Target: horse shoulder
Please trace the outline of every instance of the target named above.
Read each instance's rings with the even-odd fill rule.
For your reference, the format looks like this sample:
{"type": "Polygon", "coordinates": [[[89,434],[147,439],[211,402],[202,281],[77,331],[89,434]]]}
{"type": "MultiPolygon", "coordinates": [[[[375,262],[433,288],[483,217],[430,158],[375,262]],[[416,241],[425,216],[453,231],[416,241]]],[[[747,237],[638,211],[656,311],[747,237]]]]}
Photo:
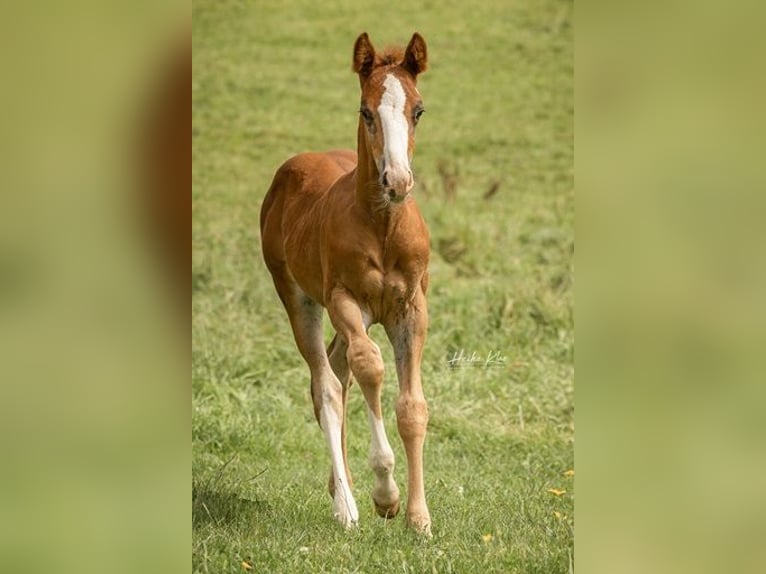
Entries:
{"type": "Polygon", "coordinates": [[[353,187],[346,189],[342,181],[329,192],[322,224],[321,251],[325,297],[338,288],[348,291],[361,300],[376,296],[382,288],[382,256],[366,214],[355,202],[353,187]]]}
{"type": "Polygon", "coordinates": [[[407,262],[408,265],[419,265],[425,268],[428,263],[430,252],[430,234],[421,213],[413,202],[408,208],[397,227],[395,236],[390,238],[392,250],[390,249],[392,256],[397,260],[407,262]]]}
{"type": "Polygon", "coordinates": [[[325,206],[325,213],[322,219],[322,246],[323,252],[332,268],[365,265],[369,264],[376,265],[381,263],[376,255],[374,231],[366,224],[366,214],[355,205],[353,189],[348,190],[341,186],[330,191],[325,206]]]}

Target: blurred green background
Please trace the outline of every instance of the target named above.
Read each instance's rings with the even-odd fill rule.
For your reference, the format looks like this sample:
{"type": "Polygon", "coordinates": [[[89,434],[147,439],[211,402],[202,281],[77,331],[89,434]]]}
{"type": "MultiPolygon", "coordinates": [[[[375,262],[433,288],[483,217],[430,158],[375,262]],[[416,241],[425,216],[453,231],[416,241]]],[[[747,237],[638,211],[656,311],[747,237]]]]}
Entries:
{"type": "Polygon", "coordinates": [[[4,3],[0,20],[0,60],[4,74],[0,100],[0,468],[0,572],[135,572],[188,570],[189,431],[188,320],[178,321],[177,292],[168,285],[159,246],[146,234],[145,177],[147,120],[181,45],[190,43],[189,5],[173,1],[129,5],[88,1],[63,4],[58,2],[4,3]]]}
{"type": "Polygon", "coordinates": [[[761,67],[763,7],[756,3],[696,2],[649,3],[578,3],[577,48],[577,299],[578,513],[577,555],[583,572],[761,572],[766,556],[763,541],[764,498],[752,490],[766,471],[763,458],[765,386],[763,351],[766,320],[766,262],[763,221],[766,208],[764,161],[764,77],[753,71],[761,67]]]}

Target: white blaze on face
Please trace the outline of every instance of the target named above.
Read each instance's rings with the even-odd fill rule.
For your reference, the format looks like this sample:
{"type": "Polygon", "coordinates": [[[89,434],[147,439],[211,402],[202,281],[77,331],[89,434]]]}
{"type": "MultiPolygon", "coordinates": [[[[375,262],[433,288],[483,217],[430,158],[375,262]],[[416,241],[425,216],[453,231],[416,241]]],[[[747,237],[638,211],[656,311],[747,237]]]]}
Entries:
{"type": "Polygon", "coordinates": [[[392,74],[388,74],[383,84],[384,89],[378,109],[380,119],[382,127],[384,142],[384,154],[385,166],[378,166],[380,170],[387,168],[392,176],[404,178],[408,181],[410,168],[408,154],[409,124],[405,115],[406,96],[400,81],[392,74]]]}

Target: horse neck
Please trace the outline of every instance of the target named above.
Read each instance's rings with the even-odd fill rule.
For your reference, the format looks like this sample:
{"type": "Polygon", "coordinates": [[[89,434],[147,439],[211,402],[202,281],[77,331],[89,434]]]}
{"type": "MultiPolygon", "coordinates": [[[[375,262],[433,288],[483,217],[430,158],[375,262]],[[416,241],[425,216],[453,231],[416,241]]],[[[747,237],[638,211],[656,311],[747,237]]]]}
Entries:
{"type": "Polygon", "coordinates": [[[358,159],[356,185],[356,194],[358,203],[372,209],[378,202],[378,196],[380,192],[377,184],[380,176],[374,157],[368,151],[366,140],[366,128],[361,119],[359,121],[357,135],[357,153],[358,159]]]}

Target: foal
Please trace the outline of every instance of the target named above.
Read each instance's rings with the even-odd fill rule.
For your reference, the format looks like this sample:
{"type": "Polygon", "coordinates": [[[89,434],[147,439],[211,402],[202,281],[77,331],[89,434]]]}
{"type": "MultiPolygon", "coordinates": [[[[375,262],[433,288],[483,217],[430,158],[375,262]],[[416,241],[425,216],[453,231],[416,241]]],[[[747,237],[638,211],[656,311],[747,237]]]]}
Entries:
{"type": "Polygon", "coordinates": [[[430,515],[425,501],[422,456],[428,413],[422,389],[420,367],[427,326],[426,290],[428,286],[429,232],[410,192],[415,184],[410,166],[413,153],[415,128],[424,109],[415,81],[428,65],[425,40],[415,32],[405,50],[396,49],[377,54],[365,32],[356,39],[353,52],[353,70],[358,74],[361,87],[361,103],[357,134],[357,154],[349,150],[299,154],[285,162],[276,173],[262,207],[260,223],[264,258],[290,321],[297,346],[310,369],[314,413],[329,446],[332,464],[329,482],[334,517],[347,528],[358,521],[358,509],[352,493],[346,450],[345,410],[352,373],[364,394],[372,437],[369,462],[376,478],[372,496],[378,514],[389,519],[399,512],[400,495],[393,477],[394,455],[384,430],[380,400],[384,370],[380,349],[367,335],[370,325],[381,322],[393,347],[400,392],[396,405],[397,426],[405,448],[408,466],[407,523],[420,532],[430,535],[430,515]],[[323,306],[327,311],[337,333],[325,351],[322,327],[323,306]]]}

